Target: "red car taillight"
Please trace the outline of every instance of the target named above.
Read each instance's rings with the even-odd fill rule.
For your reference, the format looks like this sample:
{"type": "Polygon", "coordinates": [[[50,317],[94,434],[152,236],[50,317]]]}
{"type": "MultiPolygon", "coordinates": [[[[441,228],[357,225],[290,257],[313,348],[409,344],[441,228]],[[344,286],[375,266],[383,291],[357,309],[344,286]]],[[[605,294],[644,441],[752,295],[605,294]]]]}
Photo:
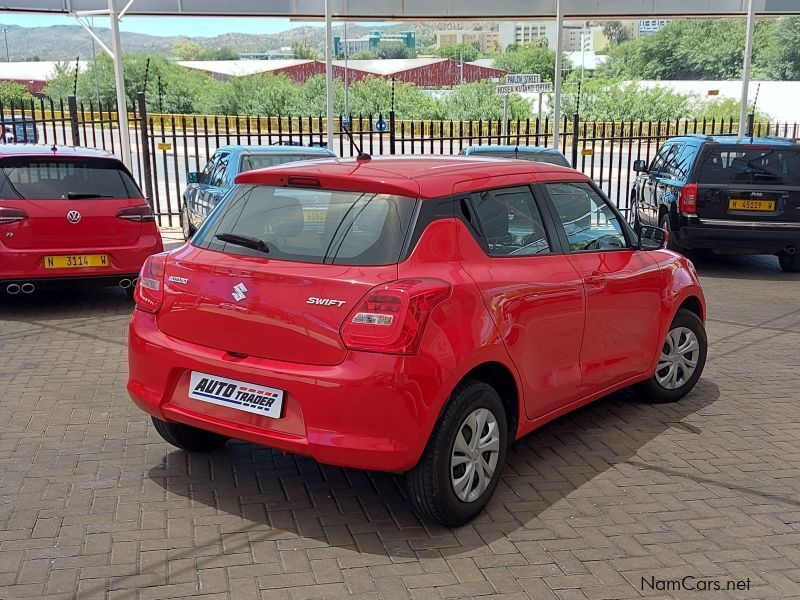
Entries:
{"type": "Polygon", "coordinates": [[[166,259],[168,253],[160,253],[148,257],[145,262],[139,275],[134,295],[135,304],[136,308],[147,312],[156,313],[160,309],[163,299],[163,283],[166,259]]]}
{"type": "Polygon", "coordinates": [[[0,225],[5,224],[10,224],[24,220],[28,218],[28,214],[21,209],[0,207],[0,225]]]}
{"type": "Polygon", "coordinates": [[[451,289],[450,284],[437,279],[405,279],[378,286],[369,292],[359,305],[351,312],[341,330],[342,338],[348,349],[399,354],[412,354],[417,351],[426,323],[433,309],[450,295],[451,289]]]}
{"type": "Polygon", "coordinates": [[[118,211],[116,216],[121,219],[137,222],[150,222],[156,220],[153,212],[149,205],[145,204],[145,205],[123,208],[118,211]]]}
{"type": "Polygon", "coordinates": [[[687,184],[682,189],[680,196],[679,204],[680,212],[683,213],[696,214],[697,206],[698,186],[695,184],[687,184]]]}

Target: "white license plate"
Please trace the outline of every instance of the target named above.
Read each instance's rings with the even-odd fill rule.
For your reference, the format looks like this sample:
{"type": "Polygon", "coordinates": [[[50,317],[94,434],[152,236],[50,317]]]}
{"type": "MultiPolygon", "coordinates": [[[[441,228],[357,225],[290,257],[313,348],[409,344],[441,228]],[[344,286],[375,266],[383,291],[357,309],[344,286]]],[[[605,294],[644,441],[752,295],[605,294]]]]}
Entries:
{"type": "Polygon", "coordinates": [[[251,383],[193,371],[191,375],[189,393],[190,398],[234,409],[272,418],[280,418],[284,391],[282,390],[251,383]]]}

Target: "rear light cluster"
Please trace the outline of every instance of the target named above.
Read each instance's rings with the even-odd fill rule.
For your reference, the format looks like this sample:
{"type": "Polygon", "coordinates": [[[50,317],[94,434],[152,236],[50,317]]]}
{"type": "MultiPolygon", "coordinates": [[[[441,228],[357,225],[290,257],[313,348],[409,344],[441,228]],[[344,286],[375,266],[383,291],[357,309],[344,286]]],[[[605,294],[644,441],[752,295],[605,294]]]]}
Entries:
{"type": "Polygon", "coordinates": [[[361,303],[351,312],[341,330],[342,339],[349,349],[356,350],[400,354],[412,354],[417,351],[426,324],[433,309],[451,294],[450,284],[437,279],[405,279],[378,286],[369,292],[361,303]]]}
{"type": "Polygon", "coordinates": [[[160,253],[148,257],[145,262],[139,275],[134,295],[134,299],[136,308],[147,312],[154,313],[158,312],[163,301],[163,285],[164,275],[167,253],[160,253]]]}
{"type": "Polygon", "coordinates": [[[155,217],[153,212],[149,205],[145,204],[145,205],[123,208],[118,211],[116,216],[120,219],[137,222],[151,222],[155,220],[155,217]]]}
{"type": "Polygon", "coordinates": [[[695,184],[688,184],[683,187],[680,195],[679,204],[680,212],[687,214],[696,214],[697,208],[698,186],[695,184]]]}
{"type": "Polygon", "coordinates": [[[0,207],[0,225],[5,224],[10,224],[24,220],[28,218],[28,214],[21,209],[0,207]]]}

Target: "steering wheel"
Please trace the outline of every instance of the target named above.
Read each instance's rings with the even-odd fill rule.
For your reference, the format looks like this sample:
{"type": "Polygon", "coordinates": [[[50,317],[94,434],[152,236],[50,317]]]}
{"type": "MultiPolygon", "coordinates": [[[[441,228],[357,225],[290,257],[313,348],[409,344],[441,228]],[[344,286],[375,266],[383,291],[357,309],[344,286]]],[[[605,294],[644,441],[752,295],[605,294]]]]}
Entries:
{"type": "Polygon", "coordinates": [[[585,246],[585,250],[622,249],[624,245],[617,235],[610,234],[606,234],[590,242],[585,246]]]}

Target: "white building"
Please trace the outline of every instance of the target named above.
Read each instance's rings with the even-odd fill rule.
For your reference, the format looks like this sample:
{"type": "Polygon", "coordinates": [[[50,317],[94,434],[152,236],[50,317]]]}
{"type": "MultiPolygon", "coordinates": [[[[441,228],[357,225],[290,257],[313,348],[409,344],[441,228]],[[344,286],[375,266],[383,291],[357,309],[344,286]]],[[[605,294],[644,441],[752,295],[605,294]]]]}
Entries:
{"type": "MultiPolygon", "coordinates": [[[[547,41],[548,48],[554,49],[556,45],[556,23],[551,21],[513,21],[500,23],[499,30],[499,45],[502,50],[513,44],[529,44],[543,39],[547,41]]],[[[596,30],[602,31],[602,28],[590,27],[584,22],[576,21],[564,22],[563,31],[564,36],[563,47],[564,52],[589,51],[595,51],[596,30]]]]}

